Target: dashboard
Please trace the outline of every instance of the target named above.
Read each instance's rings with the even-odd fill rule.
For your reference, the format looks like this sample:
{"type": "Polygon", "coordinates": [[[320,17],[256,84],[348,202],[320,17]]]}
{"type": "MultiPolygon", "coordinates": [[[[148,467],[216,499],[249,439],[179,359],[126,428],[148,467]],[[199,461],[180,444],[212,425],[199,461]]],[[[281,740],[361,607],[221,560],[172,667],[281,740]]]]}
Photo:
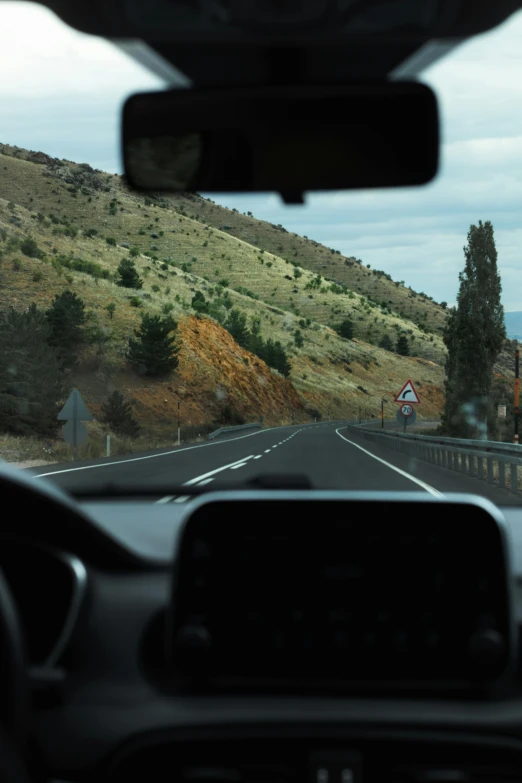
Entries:
{"type": "Polygon", "coordinates": [[[515,508],[503,514],[485,502],[455,497],[445,506],[437,499],[342,492],[251,490],[203,496],[171,507],[122,499],[76,504],[69,499],[36,522],[30,513],[2,526],[1,564],[20,612],[28,644],[33,695],[33,733],[43,779],[69,782],[144,780],[159,781],[314,781],[320,783],[371,781],[463,781],[487,783],[522,780],[522,673],[519,666],[520,598],[519,542],[522,516],[515,508]],[[445,653],[427,654],[416,633],[439,606],[439,634],[446,634],[445,653]],[[477,628],[491,632],[481,662],[471,677],[470,640],[477,628]],[[303,628],[295,607],[310,612],[313,621],[303,628]],[[278,648],[273,635],[292,631],[285,646],[278,648]],[[379,642],[371,655],[363,646],[374,632],[379,642]],[[413,646],[409,652],[397,644],[399,631],[413,646]],[[351,636],[341,627],[349,615],[351,636]],[[446,585],[432,580],[443,571],[446,585]]]}

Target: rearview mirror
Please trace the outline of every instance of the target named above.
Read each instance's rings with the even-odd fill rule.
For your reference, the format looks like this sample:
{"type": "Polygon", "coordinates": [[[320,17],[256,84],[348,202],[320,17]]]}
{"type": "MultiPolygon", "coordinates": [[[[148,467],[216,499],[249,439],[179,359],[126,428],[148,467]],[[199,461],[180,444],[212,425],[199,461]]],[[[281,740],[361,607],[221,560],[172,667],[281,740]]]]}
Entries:
{"type": "Polygon", "coordinates": [[[396,82],[375,85],[271,87],[262,87],[216,90],[198,89],[136,94],[126,101],[123,111],[122,134],[124,166],[129,185],[135,189],[160,191],[247,192],[278,191],[288,201],[300,201],[304,191],[417,186],[428,182],[437,174],[439,150],[439,127],[437,101],[433,91],[424,84],[396,82]]]}

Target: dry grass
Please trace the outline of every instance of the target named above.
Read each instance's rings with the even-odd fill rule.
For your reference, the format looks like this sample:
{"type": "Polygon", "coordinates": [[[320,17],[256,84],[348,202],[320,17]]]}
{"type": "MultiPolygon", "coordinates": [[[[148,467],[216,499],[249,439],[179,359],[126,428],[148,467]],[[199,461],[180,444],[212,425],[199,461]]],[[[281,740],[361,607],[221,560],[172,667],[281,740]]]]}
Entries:
{"type": "MultiPolygon", "coordinates": [[[[114,456],[145,452],[159,448],[174,449],[177,444],[177,435],[173,428],[161,430],[150,430],[142,432],[137,438],[123,438],[108,430],[99,423],[95,422],[87,425],[89,434],[86,443],[79,447],[77,453],[78,460],[89,460],[107,457],[107,435],[110,435],[110,455],[114,456]]],[[[0,460],[16,464],[20,467],[34,467],[41,465],[69,462],[73,460],[73,448],[59,436],[55,439],[43,439],[2,434],[0,438],[0,460]]],[[[181,446],[191,443],[204,442],[208,433],[217,427],[210,424],[197,427],[194,426],[182,429],[181,446]]]]}

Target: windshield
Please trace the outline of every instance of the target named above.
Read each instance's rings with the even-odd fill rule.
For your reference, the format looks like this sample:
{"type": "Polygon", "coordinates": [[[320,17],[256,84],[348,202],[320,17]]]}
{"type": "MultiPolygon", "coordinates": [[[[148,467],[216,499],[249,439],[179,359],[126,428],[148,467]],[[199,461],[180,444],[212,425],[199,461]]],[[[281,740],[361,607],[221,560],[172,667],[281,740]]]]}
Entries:
{"type": "Polygon", "coordinates": [[[456,48],[420,75],[438,94],[442,116],[442,166],[434,183],[422,188],[308,195],[305,205],[285,206],[279,196],[202,194],[142,195],[129,191],[122,176],[119,130],[121,104],[132,92],[188,85],[187,79],[164,62],[147,71],[128,48],[76,32],[39,5],[4,2],[0,8],[0,57],[3,61],[0,167],[0,459],[67,488],[158,487],[159,502],[184,500],[182,488],[242,485],[260,479],[335,489],[479,493],[501,505],[519,504],[522,475],[517,449],[516,351],[522,328],[519,207],[522,194],[522,53],[522,13],[492,31],[456,48]]]}

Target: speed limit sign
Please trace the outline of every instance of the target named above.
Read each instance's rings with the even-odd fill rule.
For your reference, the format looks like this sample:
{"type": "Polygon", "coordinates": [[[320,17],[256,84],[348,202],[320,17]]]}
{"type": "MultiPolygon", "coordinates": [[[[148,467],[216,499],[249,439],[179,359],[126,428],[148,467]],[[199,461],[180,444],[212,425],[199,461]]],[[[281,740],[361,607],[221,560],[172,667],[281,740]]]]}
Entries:
{"type": "Polygon", "coordinates": [[[408,417],[412,415],[413,411],[414,410],[412,406],[408,404],[403,404],[400,409],[401,413],[404,417],[408,417]]]}

